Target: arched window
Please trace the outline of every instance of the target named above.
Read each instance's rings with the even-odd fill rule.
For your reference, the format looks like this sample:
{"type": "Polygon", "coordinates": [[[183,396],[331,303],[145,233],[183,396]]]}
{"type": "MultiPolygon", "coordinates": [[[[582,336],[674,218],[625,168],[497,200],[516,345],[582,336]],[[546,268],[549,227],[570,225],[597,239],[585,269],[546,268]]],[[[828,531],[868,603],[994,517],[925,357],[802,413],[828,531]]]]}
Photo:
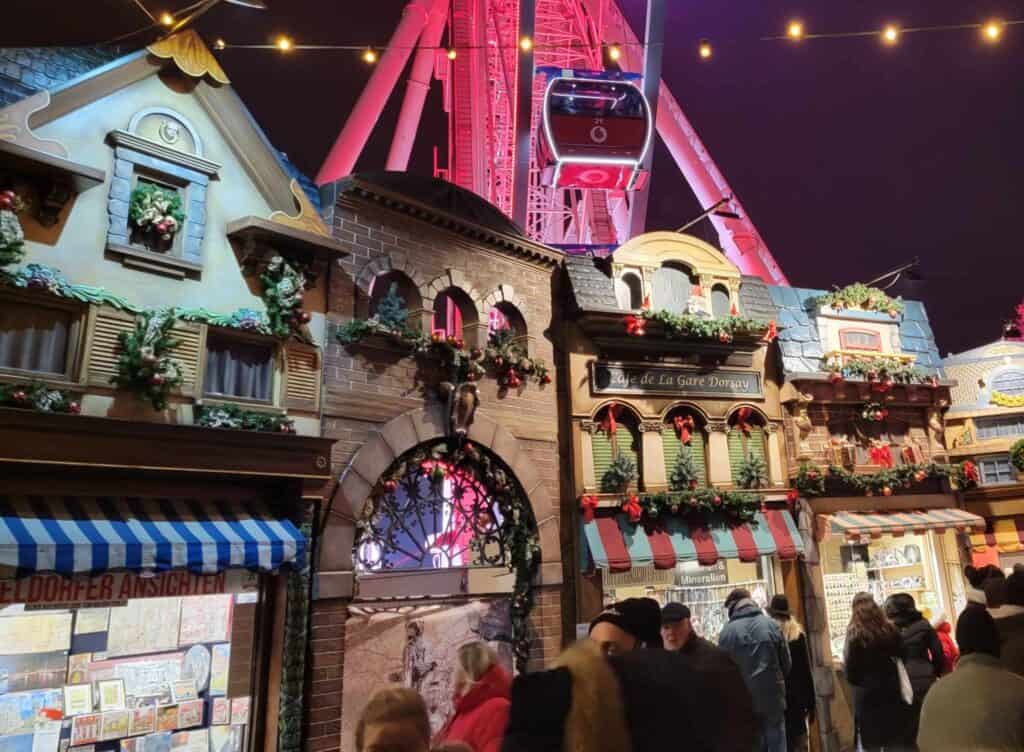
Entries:
{"type": "Polygon", "coordinates": [[[653,295],[653,303],[656,309],[668,311],[679,314],[685,313],[688,309],[688,303],[694,286],[696,282],[688,268],[682,264],[671,262],[666,262],[655,272],[652,285],[653,295]]]}
{"type": "Polygon", "coordinates": [[[730,315],[732,307],[730,295],[728,289],[723,285],[717,284],[712,287],[711,292],[712,315],[716,318],[722,318],[730,315]]]}
{"type": "Polygon", "coordinates": [[[730,465],[734,482],[737,482],[741,468],[752,459],[760,460],[767,469],[766,435],[765,422],[761,415],[748,407],[740,407],[731,414],[729,421],[728,442],[730,465]]]}
{"type": "Polygon", "coordinates": [[[464,326],[469,324],[476,323],[476,314],[474,305],[468,295],[458,288],[451,287],[436,296],[433,307],[433,314],[432,331],[440,334],[459,338],[464,337],[464,326]]]}
{"type": "Polygon", "coordinates": [[[1020,396],[1024,395],[1024,370],[1015,369],[1006,371],[996,376],[992,381],[992,390],[1001,394],[1009,396],[1020,396]]]}
{"type": "Polygon", "coordinates": [[[521,313],[513,304],[503,301],[494,305],[488,313],[488,333],[490,338],[497,336],[510,336],[514,339],[519,339],[527,336],[527,329],[525,320],[521,313]],[[508,335],[501,334],[508,331],[508,335]]]}
{"type": "Polygon", "coordinates": [[[635,487],[639,484],[641,463],[639,422],[635,414],[618,404],[611,404],[602,409],[597,416],[597,428],[592,436],[592,445],[595,480],[602,491],[616,491],[610,484],[610,471],[614,472],[616,467],[628,466],[631,462],[634,476],[631,485],[635,487]]]}
{"type": "Polygon", "coordinates": [[[641,279],[635,272],[625,272],[621,276],[615,283],[616,296],[619,307],[624,310],[637,310],[643,307],[643,291],[641,279]]]}
{"type": "MultiPolygon", "coordinates": [[[[407,314],[422,308],[422,299],[416,286],[407,275],[399,271],[390,271],[375,277],[370,287],[369,308],[368,312],[370,316],[380,315],[386,317],[393,316],[396,308],[403,309],[407,314]],[[401,306],[395,305],[396,296],[401,306]],[[382,301],[386,301],[382,310],[381,306],[382,301]]],[[[415,330],[420,328],[420,323],[416,321],[414,316],[406,316],[405,327],[415,330]]]]}
{"type": "Polygon", "coordinates": [[[673,472],[680,462],[680,454],[684,452],[689,455],[696,477],[697,485],[703,487],[708,485],[707,472],[707,446],[704,420],[697,412],[686,408],[677,408],[670,412],[662,428],[662,439],[666,477],[672,487],[673,472]]]}

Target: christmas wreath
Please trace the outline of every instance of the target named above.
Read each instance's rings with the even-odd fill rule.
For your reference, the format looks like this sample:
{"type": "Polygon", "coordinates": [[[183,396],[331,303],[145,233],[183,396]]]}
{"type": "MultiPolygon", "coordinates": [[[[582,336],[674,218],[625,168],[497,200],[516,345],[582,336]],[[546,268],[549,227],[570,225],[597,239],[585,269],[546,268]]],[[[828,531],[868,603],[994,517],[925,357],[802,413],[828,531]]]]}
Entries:
{"type": "Polygon", "coordinates": [[[144,235],[152,239],[155,245],[158,241],[165,243],[171,241],[180,229],[185,219],[185,215],[182,209],[180,196],[177,191],[148,182],[140,181],[130,195],[129,217],[133,226],[144,235]]]}
{"type": "Polygon", "coordinates": [[[846,309],[856,309],[883,313],[887,313],[895,319],[904,309],[902,298],[891,298],[882,290],[858,282],[845,287],[836,289],[818,298],[816,303],[820,306],[827,306],[839,311],[846,309]]]}
{"type": "Polygon", "coordinates": [[[182,365],[168,354],[180,342],[171,336],[175,318],[170,310],[162,309],[155,311],[147,311],[138,316],[133,331],[120,333],[121,351],[118,362],[118,373],[111,378],[111,382],[122,388],[135,392],[139,398],[149,401],[153,408],[158,411],[166,409],[169,395],[172,389],[182,383],[182,365]]]}
{"type": "Polygon", "coordinates": [[[24,255],[24,234],[16,213],[24,207],[17,195],[11,190],[0,191],[0,267],[20,262],[24,255]]]}
{"type": "Polygon", "coordinates": [[[266,307],[272,333],[277,337],[286,338],[301,330],[302,326],[310,321],[311,315],[302,309],[303,294],[308,284],[307,275],[297,264],[287,261],[282,256],[273,256],[260,277],[262,288],[262,297],[266,307]]]}
{"type": "Polygon", "coordinates": [[[224,405],[196,405],[195,410],[195,424],[203,427],[232,429],[262,432],[284,433],[295,434],[294,421],[287,416],[256,411],[246,410],[236,405],[226,404],[224,405]]]}
{"type": "Polygon", "coordinates": [[[0,406],[35,410],[41,412],[78,414],[81,410],[80,403],[71,399],[70,395],[65,391],[51,389],[41,382],[34,382],[30,384],[0,384],[0,406]]]}

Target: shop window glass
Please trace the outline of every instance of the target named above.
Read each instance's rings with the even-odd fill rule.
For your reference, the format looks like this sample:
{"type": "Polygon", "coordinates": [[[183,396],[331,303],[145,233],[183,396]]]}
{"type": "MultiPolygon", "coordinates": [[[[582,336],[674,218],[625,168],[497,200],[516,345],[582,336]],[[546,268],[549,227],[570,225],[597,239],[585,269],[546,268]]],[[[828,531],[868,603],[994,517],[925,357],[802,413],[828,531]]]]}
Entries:
{"type": "Polygon", "coordinates": [[[975,419],[975,425],[978,439],[983,440],[1024,435],[1024,415],[1014,415],[1002,417],[982,418],[975,419]]]}
{"type": "Polygon", "coordinates": [[[0,368],[54,375],[64,375],[67,369],[68,349],[74,314],[67,310],[25,304],[5,304],[0,307],[0,368]]]}
{"type": "Polygon", "coordinates": [[[992,382],[992,389],[1003,394],[1014,396],[1020,396],[1024,395],[1024,370],[1013,370],[1002,373],[994,378],[992,382]]]}
{"type": "Polygon", "coordinates": [[[882,350],[881,336],[877,332],[855,329],[842,329],[839,334],[840,338],[841,346],[843,350],[863,350],[879,352],[882,350]]]}
{"type": "Polygon", "coordinates": [[[731,309],[731,302],[729,292],[723,285],[713,285],[711,292],[712,315],[716,318],[722,318],[730,315],[731,309]]]}
{"type": "Polygon", "coordinates": [[[690,442],[687,446],[682,443],[671,419],[662,427],[662,442],[666,479],[670,476],[676,464],[678,456],[684,445],[689,447],[701,486],[707,486],[706,436],[700,424],[695,419],[695,427],[690,433],[690,442]]]}
{"type": "Polygon", "coordinates": [[[436,296],[433,307],[433,316],[432,331],[441,335],[459,338],[464,337],[464,325],[473,324],[477,321],[473,304],[468,295],[457,288],[450,288],[436,296]]]}
{"type": "Polygon", "coordinates": [[[998,456],[979,458],[978,463],[982,485],[994,485],[1011,483],[1015,482],[1016,474],[1008,455],[998,456]]]}
{"type": "Polygon", "coordinates": [[[652,285],[654,306],[659,310],[665,310],[679,314],[685,313],[688,308],[688,302],[694,282],[691,277],[689,270],[678,264],[667,263],[655,272],[652,285]]]}
{"type": "Polygon", "coordinates": [[[491,308],[488,314],[488,333],[490,338],[502,332],[510,332],[512,337],[516,338],[525,336],[527,332],[525,320],[517,308],[509,303],[503,302],[497,304],[491,308]]]}
{"type": "Polygon", "coordinates": [[[643,304],[643,297],[642,284],[639,276],[631,272],[626,272],[615,282],[615,288],[617,301],[620,308],[626,310],[637,310],[641,308],[643,304]]]}
{"type": "Polygon", "coordinates": [[[204,393],[209,396],[238,398],[263,402],[271,402],[274,374],[274,348],[271,344],[216,334],[211,331],[207,338],[206,364],[204,374],[204,393]]]}

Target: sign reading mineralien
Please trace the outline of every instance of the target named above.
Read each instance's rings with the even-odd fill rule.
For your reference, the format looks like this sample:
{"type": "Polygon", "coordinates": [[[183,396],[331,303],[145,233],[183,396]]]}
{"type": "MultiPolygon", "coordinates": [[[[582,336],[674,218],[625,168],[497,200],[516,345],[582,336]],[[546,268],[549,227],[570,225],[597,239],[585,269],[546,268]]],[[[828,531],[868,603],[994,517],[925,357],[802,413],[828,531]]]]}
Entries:
{"type": "Polygon", "coordinates": [[[598,361],[591,364],[592,389],[595,394],[654,395],[680,396],[685,395],[713,397],[762,397],[761,375],[757,371],[710,369],[602,362],[598,361]]]}

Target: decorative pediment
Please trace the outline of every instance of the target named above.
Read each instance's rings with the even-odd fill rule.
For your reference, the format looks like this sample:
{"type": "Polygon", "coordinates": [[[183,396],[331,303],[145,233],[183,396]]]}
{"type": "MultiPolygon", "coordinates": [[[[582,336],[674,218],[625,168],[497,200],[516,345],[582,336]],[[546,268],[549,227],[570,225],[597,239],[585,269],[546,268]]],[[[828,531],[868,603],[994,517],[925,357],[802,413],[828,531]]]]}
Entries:
{"type": "Polygon", "coordinates": [[[194,78],[200,79],[206,76],[221,84],[228,85],[230,81],[225,72],[197,32],[189,29],[158,41],[146,48],[149,52],[160,59],[170,59],[182,73],[194,78]]]}

